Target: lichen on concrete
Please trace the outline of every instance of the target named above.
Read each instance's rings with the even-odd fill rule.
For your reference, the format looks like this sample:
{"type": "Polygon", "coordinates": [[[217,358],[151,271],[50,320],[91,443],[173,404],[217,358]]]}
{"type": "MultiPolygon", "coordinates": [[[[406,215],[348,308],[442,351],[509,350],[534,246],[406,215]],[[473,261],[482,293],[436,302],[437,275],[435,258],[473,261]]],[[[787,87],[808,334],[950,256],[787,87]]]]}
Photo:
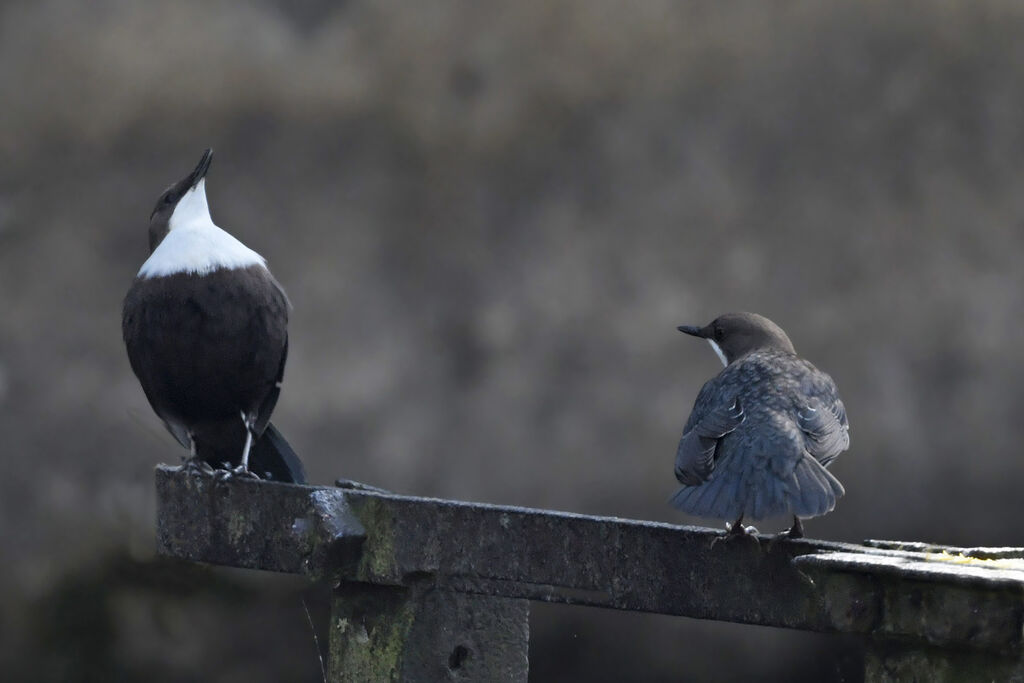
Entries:
{"type": "Polygon", "coordinates": [[[334,598],[330,635],[329,671],[331,683],[369,681],[397,681],[401,670],[402,658],[410,644],[407,639],[415,618],[415,603],[405,599],[407,589],[362,590],[355,587],[353,590],[341,590],[334,598]]]}

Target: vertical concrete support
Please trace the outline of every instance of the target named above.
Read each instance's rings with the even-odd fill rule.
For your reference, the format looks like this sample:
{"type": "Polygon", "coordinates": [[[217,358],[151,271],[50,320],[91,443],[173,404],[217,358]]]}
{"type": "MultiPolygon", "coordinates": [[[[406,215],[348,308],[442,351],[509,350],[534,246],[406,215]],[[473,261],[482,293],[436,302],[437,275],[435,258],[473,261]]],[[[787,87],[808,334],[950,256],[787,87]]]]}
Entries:
{"type": "Polygon", "coordinates": [[[411,587],[390,587],[359,583],[342,583],[333,594],[330,626],[329,679],[331,683],[374,681],[390,682],[477,681],[482,682],[505,681],[526,683],[528,674],[529,602],[523,599],[499,598],[443,591],[425,582],[415,582],[411,587]]]}

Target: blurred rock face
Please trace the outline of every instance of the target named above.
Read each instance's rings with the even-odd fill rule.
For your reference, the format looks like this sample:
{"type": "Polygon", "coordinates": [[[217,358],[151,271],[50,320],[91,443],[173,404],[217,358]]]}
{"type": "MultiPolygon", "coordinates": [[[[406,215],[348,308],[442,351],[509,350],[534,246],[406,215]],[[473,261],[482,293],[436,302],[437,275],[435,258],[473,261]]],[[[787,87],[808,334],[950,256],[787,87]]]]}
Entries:
{"type": "Polygon", "coordinates": [[[785,327],[799,352],[835,377],[850,411],[853,448],[835,470],[849,490],[833,514],[808,528],[809,535],[852,540],[872,536],[978,544],[1022,544],[1012,519],[1024,462],[1014,457],[1024,426],[1015,416],[1024,395],[1024,229],[1021,9],[999,2],[929,4],[909,11],[847,2],[803,6],[642,4],[639,8],[592,2],[459,3],[188,3],[154,8],[117,0],[86,6],[59,1],[8,4],[0,12],[0,258],[0,424],[6,473],[0,480],[0,534],[12,553],[6,576],[30,595],[45,594],[57,577],[111,547],[150,547],[153,465],[181,455],[151,414],[128,368],[119,337],[120,299],[146,254],[145,221],[154,199],[206,145],[218,150],[207,188],[214,220],[266,256],[295,305],[285,388],[275,418],[321,483],[343,475],[404,492],[681,521],[667,506],[673,452],[693,396],[718,365],[710,350],[684,343],[673,327],[730,310],[758,310],[785,327]]]}

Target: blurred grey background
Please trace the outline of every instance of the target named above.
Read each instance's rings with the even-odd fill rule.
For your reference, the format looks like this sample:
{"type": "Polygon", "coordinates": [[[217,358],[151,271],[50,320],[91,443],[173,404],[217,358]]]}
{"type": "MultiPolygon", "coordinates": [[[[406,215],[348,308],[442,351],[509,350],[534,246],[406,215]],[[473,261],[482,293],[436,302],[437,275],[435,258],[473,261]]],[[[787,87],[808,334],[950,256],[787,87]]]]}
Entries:
{"type": "MultiPolygon", "coordinates": [[[[735,309],[762,312],[787,329],[799,352],[835,377],[849,410],[853,448],[832,466],[848,491],[833,514],[806,525],[809,536],[854,541],[870,537],[966,544],[1024,545],[1020,527],[1024,382],[1024,7],[998,0],[913,3],[534,0],[515,2],[275,1],[162,3],[51,0],[0,5],[0,530],[0,666],[18,680],[318,681],[319,663],[300,597],[322,622],[318,589],[276,577],[173,565],[153,560],[153,466],[179,460],[181,452],[153,415],[126,361],[120,336],[120,300],[146,254],[146,219],[160,191],[192,168],[206,146],[216,149],[207,187],[214,220],[264,255],[295,304],[285,388],[274,418],[321,484],[343,475],[399,492],[688,523],[668,506],[675,444],[699,386],[719,369],[711,350],[673,329],[735,309]]],[[[533,611],[533,680],[652,681],[856,680],[850,645],[830,638],[688,620],[536,605],[533,611]]]]}

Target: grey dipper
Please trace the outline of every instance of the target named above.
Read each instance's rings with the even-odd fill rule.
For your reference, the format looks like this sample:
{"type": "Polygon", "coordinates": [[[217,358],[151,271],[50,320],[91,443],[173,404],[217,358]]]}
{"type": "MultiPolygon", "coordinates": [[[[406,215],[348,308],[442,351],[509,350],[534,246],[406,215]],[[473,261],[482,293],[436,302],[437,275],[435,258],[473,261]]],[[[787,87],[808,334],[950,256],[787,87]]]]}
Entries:
{"type": "Polygon", "coordinates": [[[181,445],[191,450],[188,466],[206,470],[222,467],[239,474],[248,472],[281,481],[305,484],[305,473],[301,461],[269,419],[279,397],[288,347],[287,323],[290,305],[284,291],[269,272],[263,257],[211,222],[204,180],[211,164],[212,150],[207,149],[195,169],[160,195],[149,221],[150,256],[141,267],[123,302],[122,332],[130,363],[154,411],[181,445]]]}
{"type": "Polygon", "coordinates": [[[849,444],[847,414],[832,378],[797,355],[789,338],[779,326],[757,313],[731,313],[720,316],[704,327],[680,326],[678,331],[707,340],[726,367],[701,388],[683,432],[675,460],[675,477],[683,486],[670,498],[673,506],[695,516],[735,521],[730,528],[730,534],[743,534],[743,517],[759,520],[783,514],[793,515],[794,525],[785,533],[794,539],[803,535],[801,520],[830,513],[845,489],[826,468],[849,444]]]}

